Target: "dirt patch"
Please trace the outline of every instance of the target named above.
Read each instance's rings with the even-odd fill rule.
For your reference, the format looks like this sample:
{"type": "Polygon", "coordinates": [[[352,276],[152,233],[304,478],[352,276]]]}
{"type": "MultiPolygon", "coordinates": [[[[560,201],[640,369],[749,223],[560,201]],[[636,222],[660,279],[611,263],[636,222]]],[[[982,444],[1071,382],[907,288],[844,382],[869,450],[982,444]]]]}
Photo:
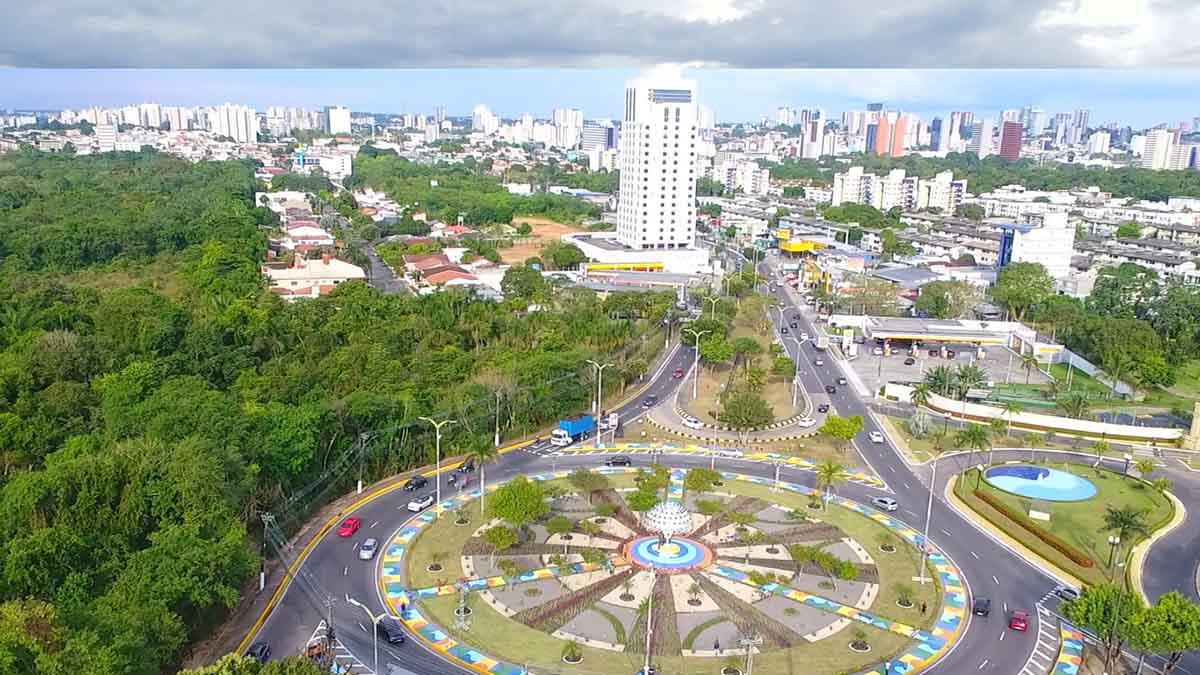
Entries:
{"type": "Polygon", "coordinates": [[[500,250],[502,261],[508,264],[516,264],[523,263],[527,258],[539,256],[543,246],[553,241],[559,241],[562,235],[586,231],[582,228],[564,224],[549,219],[532,216],[515,216],[512,221],[513,226],[523,223],[529,224],[532,228],[532,232],[529,237],[520,238],[513,247],[500,250]]]}

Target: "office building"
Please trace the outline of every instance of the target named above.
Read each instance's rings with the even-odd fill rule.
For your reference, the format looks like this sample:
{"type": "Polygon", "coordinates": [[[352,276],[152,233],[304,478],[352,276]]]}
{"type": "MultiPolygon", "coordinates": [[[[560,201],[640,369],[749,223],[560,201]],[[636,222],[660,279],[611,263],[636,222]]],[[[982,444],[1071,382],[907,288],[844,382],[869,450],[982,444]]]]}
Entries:
{"type": "Polygon", "coordinates": [[[1141,168],[1161,170],[1167,169],[1172,156],[1173,134],[1170,130],[1158,129],[1147,133],[1145,137],[1145,146],[1142,153],[1141,168]]]}
{"type": "Polygon", "coordinates": [[[1070,275],[1072,257],[1074,253],[1075,228],[1069,224],[1067,212],[1028,215],[1025,223],[1000,225],[1001,237],[997,266],[1001,268],[1013,262],[1028,262],[1042,264],[1052,278],[1063,284],[1070,275]]]}
{"type": "Polygon", "coordinates": [[[1030,108],[1026,123],[1026,132],[1028,136],[1036,138],[1042,134],[1045,129],[1046,123],[1046,113],[1043,109],[1037,108],[1030,108]]]}
{"type": "Polygon", "coordinates": [[[941,117],[934,117],[929,126],[930,136],[930,141],[929,146],[932,151],[938,151],[947,150],[947,143],[948,139],[949,125],[944,125],[941,117]]]}
{"type": "Polygon", "coordinates": [[[1023,138],[1023,127],[1018,121],[1004,121],[1001,128],[999,156],[1010,162],[1015,162],[1020,158],[1020,154],[1023,138]]]}
{"type": "Polygon", "coordinates": [[[1109,132],[1105,131],[1096,131],[1088,138],[1088,153],[1093,155],[1098,154],[1107,154],[1110,150],[1110,144],[1111,140],[1109,132]]]}
{"type": "Polygon", "coordinates": [[[664,249],[687,248],[694,241],[697,125],[696,83],[679,74],[662,71],[628,81],[621,130],[621,159],[617,235],[618,242],[635,249],[664,249]]]}
{"type": "Polygon", "coordinates": [[[342,106],[326,106],[324,110],[325,114],[325,131],[332,135],[349,135],[351,132],[351,112],[349,108],[342,106]]]}
{"type": "Polygon", "coordinates": [[[876,102],[878,103],[871,103],[866,106],[866,110],[869,112],[882,112],[884,103],[876,102]]]}
{"type": "Polygon", "coordinates": [[[601,151],[615,149],[617,141],[617,129],[609,120],[601,121],[584,121],[581,135],[582,149],[586,151],[596,150],[601,151]]]}
{"type": "Polygon", "coordinates": [[[918,184],[916,209],[938,208],[942,214],[953,215],[962,203],[967,193],[967,183],[966,179],[954,180],[952,171],[944,171],[937,174],[931,179],[920,180],[918,184]]]}

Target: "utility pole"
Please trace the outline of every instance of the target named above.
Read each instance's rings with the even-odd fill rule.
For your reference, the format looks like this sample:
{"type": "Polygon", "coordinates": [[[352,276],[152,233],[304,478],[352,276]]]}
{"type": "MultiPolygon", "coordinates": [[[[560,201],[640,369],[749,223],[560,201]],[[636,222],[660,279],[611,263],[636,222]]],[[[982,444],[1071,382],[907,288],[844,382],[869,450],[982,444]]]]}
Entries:
{"type": "Polygon", "coordinates": [[[496,410],[495,421],[494,446],[498,449],[500,446],[500,423],[501,401],[501,392],[498,388],[496,392],[496,410]]]}
{"type": "Polygon", "coordinates": [[[921,557],[919,565],[918,576],[914,579],[923,585],[927,582],[931,580],[926,574],[926,564],[928,553],[928,536],[931,518],[933,497],[936,486],[936,470],[939,457],[935,455],[932,461],[932,473],[927,506],[924,531],[922,535],[921,557]]]}
{"type": "Polygon", "coordinates": [[[259,593],[265,589],[265,568],[269,535],[269,531],[274,525],[274,516],[269,511],[260,515],[263,522],[263,536],[261,557],[259,579],[259,593]]]}
{"type": "Polygon", "coordinates": [[[596,434],[594,441],[594,447],[599,448],[602,446],[602,433],[599,427],[600,422],[599,418],[602,404],[602,376],[604,368],[615,365],[611,363],[606,363],[602,364],[590,359],[586,362],[592,365],[596,373],[597,383],[596,391],[593,408],[593,414],[595,418],[596,434]]]}
{"type": "Polygon", "coordinates": [[[419,419],[430,423],[435,429],[435,497],[436,501],[434,511],[435,517],[438,517],[441,500],[441,486],[440,463],[441,454],[440,447],[442,435],[442,427],[449,424],[457,423],[457,420],[449,419],[438,422],[428,417],[420,417],[419,419]]]}
{"type": "Polygon", "coordinates": [[[652,647],[653,617],[653,607],[654,589],[657,578],[656,573],[652,572],[652,582],[650,588],[650,592],[647,609],[647,626],[646,649],[645,660],[642,675],[650,675],[652,647]]]}
{"type": "Polygon", "coordinates": [[[698,395],[698,373],[699,347],[700,337],[712,331],[707,330],[699,331],[689,328],[684,328],[683,331],[692,335],[694,339],[694,362],[692,371],[693,383],[693,391],[692,400],[696,399],[698,395]]]}
{"type": "Polygon", "coordinates": [[[365,459],[365,447],[368,436],[366,432],[359,433],[359,470],[357,483],[356,494],[361,495],[363,491],[363,478],[365,459]]]}

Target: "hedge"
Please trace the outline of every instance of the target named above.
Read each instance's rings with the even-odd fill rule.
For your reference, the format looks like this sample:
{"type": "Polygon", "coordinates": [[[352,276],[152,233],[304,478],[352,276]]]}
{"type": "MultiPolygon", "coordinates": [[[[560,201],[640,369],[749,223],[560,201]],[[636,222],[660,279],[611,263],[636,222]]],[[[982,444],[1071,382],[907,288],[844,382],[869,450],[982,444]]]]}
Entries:
{"type": "Polygon", "coordinates": [[[1081,567],[1088,568],[1094,567],[1094,563],[1091,558],[1055,535],[1040,527],[1023,513],[1014,510],[989,493],[978,489],[973,491],[974,496],[982,501],[1056,550],[1081,567]]]}

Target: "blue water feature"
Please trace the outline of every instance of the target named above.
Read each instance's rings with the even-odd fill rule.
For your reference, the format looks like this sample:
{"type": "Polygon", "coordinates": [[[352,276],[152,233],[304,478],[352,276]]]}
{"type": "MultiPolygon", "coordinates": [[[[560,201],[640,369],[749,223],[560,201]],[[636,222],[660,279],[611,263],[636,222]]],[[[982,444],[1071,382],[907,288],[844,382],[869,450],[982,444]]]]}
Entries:
{"type": "Polygon", "coordinates": [[[1027,465],[1005,465],[986,469],[984,476],[988,483],[1004,491],[1033,499],[1064,502],[1085,500],[1094,496],[1097,491],[1095,485],[1086,479],[1062,470],[1039,466],[1027,465]]]}

